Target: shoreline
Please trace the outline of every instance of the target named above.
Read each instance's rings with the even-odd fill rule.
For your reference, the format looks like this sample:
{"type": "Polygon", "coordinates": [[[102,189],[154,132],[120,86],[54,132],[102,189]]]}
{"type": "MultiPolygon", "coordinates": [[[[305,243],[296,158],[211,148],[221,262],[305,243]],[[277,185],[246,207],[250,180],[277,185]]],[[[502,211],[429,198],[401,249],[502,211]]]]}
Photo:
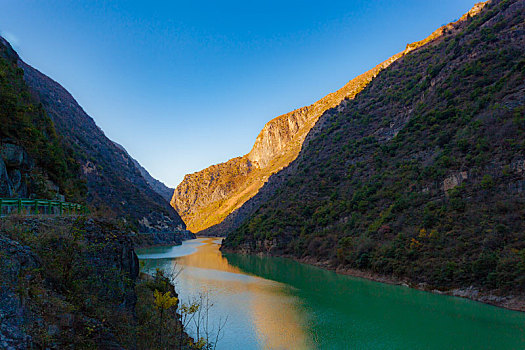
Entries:
{"type": "Polygon", "coordinates": [[[409,288],[440,295],[444,295],[463,298],[482,303],[514,311],[525,312],[525,299],[518,296],[499,296],[489,291],[484,291],[472,286],[464,288],[456,288],[448,290],[440,290],[432,286],[425,283],[416,284],[408,279],[400,278],[393,276],[383,275],[371,272],[348,268],[333,267],[327,262],[316,261],[315,259],[299,259],[285,256],[295,261],[306,264],[333,271],[339,274],[348,275],[354,277],[361,278],[381,283],[403,286],[409,288]]]}
{"type": "Polygon", "coordinates": [[[236,251],[228,249],[222,250],[221,248],[221,252],[248,255],[252,255],[272,257],[280,257],[290,259],[297,262],[310,265],[327,270],[333,271],[336,273],[369,280],[376,282],[401,286],[435,294],[464,298],[481,303],[519,312],[525,312],[525,297],[511,295],[507,296],[499,296],[492,292],[481,290],[472,286],[464,288],[456,288],[448,290],[440,290],[432,286],[425,283],[415,284],[407,278],[400,278],[393,276],[383,275],[371,272],[351,268],[335,267],[327,261],[320,261],[314,258],[298,258],[288,255],[281,255],[277,256],[261,252],[254,253],[245,251],[236,251]]]}
{"type": "Polygon", "coordinates": [[[137,249],[148,248],[164,247],[175,246],[179,246],[183,244],[181,243],[173,242],[175,243],[161,243],[149,245],[137,245],[133,248],[137,249]]]}
{"type": "Polygon", "coordinates": [[[148,248],[168,246],[177,246],[181,245],[184,241],[188,240],[195,239],[195,235],[189,231],[186,231],[189,233],[181,234],[178,232],[163,232],[141,233],[135,233],[132,238],[135,248],[148,248]]]}

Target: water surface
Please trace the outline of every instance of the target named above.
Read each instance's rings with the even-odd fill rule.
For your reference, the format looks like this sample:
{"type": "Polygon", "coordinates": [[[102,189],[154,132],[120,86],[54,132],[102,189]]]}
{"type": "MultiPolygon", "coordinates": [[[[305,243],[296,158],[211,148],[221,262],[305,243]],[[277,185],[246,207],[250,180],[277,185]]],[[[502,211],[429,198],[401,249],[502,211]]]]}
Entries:
{"type": "Polygon", "coordinates": [[[183,301],[203,290],[209,291],[215,305],[212,312],[212,322],[228,315],[228,322],[223,338],[218,344],[218,349],[525,349],[525,313],[511,311],[464,299],[428,293],[399,286],[388,285],[334,273],[287,259],[229,254],[219,252],[220,240],[212,238],[200,238],[184,242],[181,246],[140,249],[137,253],[144,263],[143,270],[150,273],[158,268],[168,271],[183,269],[175,281],[177,290],[183,301]]]}

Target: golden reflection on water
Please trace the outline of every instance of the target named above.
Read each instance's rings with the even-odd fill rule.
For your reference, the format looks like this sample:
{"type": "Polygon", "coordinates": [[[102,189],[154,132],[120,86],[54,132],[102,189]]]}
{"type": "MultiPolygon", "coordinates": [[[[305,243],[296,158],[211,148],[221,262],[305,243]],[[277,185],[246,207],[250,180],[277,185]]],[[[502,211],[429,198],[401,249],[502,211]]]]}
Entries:
{"type": "MultiPolygon", "coordinates": [[[[311,348],[311,342],[308,338],[302,326],[304,318],[298,309],[297,299],[287,294],[284,286],[276,282],[269,281],[252,275],[248,280],[240,280],[225,278],[210,278],[205,281],[210,290],[225,290],[232,294],[243,295],[250,295],[246,300],[246,307],[255,329],[258,340],[263,349],[306,349],[311,348]]],[[[223,257],[215,238],[202,238],[202,246],[196,247],[198,252],[178,258],[176,263],[184,267],[191,267],[214,270],[230,273],[246,275],[242,270],[229,264],[227,259],[223,257]]],[[[187,283],[196,287],[198,283],[187,280],[187,283]]],[[[196,277],[186,273],[186,279],[190,279],[196,277]]],[[[207,276],[214,275],[211,271],[207,276]]]]}
{"type": "Polygon", "coordinates": [[[243,273],[240,269],[229,264],[226,258],[223,257],[219,249],[218,250],[219,245],[214,243],[215,238],[205,238],[201,240],[204,244],[197,247],[197,251],[196,253],[184,256],[177,259],[178,263],[184,266],[189,266],[207,269],[212,269],[234,273],[243,273]]]}

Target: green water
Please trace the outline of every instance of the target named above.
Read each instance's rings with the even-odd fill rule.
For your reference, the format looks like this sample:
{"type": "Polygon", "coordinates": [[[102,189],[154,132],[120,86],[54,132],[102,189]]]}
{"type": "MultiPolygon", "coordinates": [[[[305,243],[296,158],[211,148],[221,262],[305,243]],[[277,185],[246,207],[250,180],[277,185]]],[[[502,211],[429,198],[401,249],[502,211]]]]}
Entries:
{"type": "Polygon", "coordinates": [[[181,246],[143,249],[139,251],[139,258],[144,261],[144,270],[149,271],[159,268],[169,271],[175,266],[184,268],[176,279],[176,287],[182,299],[195,295],[200,291],[208,290],[215,304],[212,314],[212,321],[228,315],[228,323],[223,337],[218,344],[218,349],[525,349],[525,313],[515,312],[459,298],[437,295],[398,286],[393,286],[342,275],[285,259],[220,253],[217,239],[203,238],[186,242],[181,246]]]}

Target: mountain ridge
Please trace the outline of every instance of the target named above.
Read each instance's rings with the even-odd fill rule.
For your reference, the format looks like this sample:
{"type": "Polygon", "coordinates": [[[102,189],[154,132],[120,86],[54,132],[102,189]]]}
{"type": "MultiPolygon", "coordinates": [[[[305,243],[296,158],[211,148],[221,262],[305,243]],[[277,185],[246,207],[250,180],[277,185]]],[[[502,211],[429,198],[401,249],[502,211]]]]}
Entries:
{"type": "MultiPolygon", "coordinates": [[[[245,155],[207,168],[198,172],[186,175],[184,179],[176,188],[170,204],[176,209],[192,231],[208,235],[223,235],[237,226],[246,217],[236,211],[246,211],[242,206],[255,196],[267,181],[269,177],[285,168],[298,156],[305,138],[322,114],[327,110],[336,106],[345,99],[355,97],[378,73],[401,57],[435,39],[441,36],[451,24],[439,28],[424,39],[407,45],[404,50],[354,78],[336,91],[327,95],[311,105],[299,108],[291,112],[275,117],[266,124],[258,135],[250,152],[245,155]]],[[[460,18],[458,22],[464,21],[471,16],[475,16],[483,8],[485,3],[478,3],[467,13],[460,18]]]]}
{"type": "Polygon", "coordinates": [[[92,210],[103,215],[123,218],[143,232],[176,232],[185,229],[185,224],[169,203],[152,189],[130,156],[110,140],[67,90],[55,81],[24,62],[5,39],[0,37],[0,44],[3,74],[2,81],[6,88],[2,95],[5,109],[2,114],[3,124],[1,146],[4,160],[0,165],[0,187],[2,195],[27,197],[37,195],[52,199],[56,196],[70,200],[87,202],[92,210]],[[16,178],[17,188],[24,188],[20,193],[13,193],[13,182],[16,178]],[[24,155],[23,163],[11,158],[18,154],[24,155]],[[11,92],[6,89],[17,86],[19,90],[11,92]]]}
{"type": "Polygon", "coordinates": [[[239,226],[228,234],[222,245],[224,251],[284,256],[365,277],[382,276],[423,290],[435,290],[525,311],[525,230],[523,218],[525,212],[525,0],[504,1],[494,0],[487,3],[480,13],[453,27],[440,40],[435,40],[400,59],[384,70],[354,100],[347,100],[324,114],[309,134],[297,159],[283,171],[270,179],[257,196],[266,195],[239,226]]]}
{"type": "Polygon", "coordinates": [[[174,189],[167,186],[162,182],[151,175],[148,170],[143,167],[136,159],[131,156],[123,146],[115,142],[113,143],[127,154],[131,159],[137,168],[148,184],[153,190],[164,198],[168,203],[171,200],[174,189]]]}

